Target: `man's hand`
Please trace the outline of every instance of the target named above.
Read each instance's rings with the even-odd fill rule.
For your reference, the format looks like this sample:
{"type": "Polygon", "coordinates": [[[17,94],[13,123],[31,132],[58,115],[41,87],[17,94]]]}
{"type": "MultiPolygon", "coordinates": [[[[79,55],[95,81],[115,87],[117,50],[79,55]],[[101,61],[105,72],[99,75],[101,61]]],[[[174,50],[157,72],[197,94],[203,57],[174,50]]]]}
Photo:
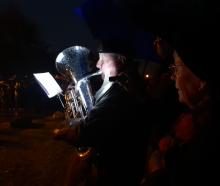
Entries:
{"type": "Polygon", "coordinates": [[[70,128],[65,127],[64,128],[60,128],[60,129],[57,128],[53,130],[53,137],[56,139],[64,139],[69,129],[70,128]]]}
{"type": "Polygon", "coordinates": [[[54,138],[54,139],[61,140],[62,140],[73,143],[75,141],[76,137],[76,132],[74,128],[66,127],[62,128],[58,129],[59,128],[54,129],[52,133],[54,138]]]}
{"type": "Polygon", "coordinates": [[[54,139],[68,141],[66,142],[73,143],[74,143],[78,137],[78,135],[79,137],[80,125],[83,124],[84,120],[79,118],[73,118],[75,119],[71,119],[67,121],[64,121],[68,123],[68,126],[66,126],[62,128],[57,128],[53,130],[52,134],[54,138],[54,139]]]}

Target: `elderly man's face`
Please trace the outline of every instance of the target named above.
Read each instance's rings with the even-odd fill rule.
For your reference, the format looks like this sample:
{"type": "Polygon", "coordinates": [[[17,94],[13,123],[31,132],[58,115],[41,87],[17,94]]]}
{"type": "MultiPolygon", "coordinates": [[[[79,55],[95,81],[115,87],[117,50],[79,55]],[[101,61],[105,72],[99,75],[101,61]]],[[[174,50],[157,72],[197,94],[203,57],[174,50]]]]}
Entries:
{"type": "Polygon", "coordinates": [[[109,76],[108,77],[117,75],[117,64],[116,66],[117,62],[114,59],[111,53],[100,53],[99,55],[99,59],[96,65],[97,68],[100,69],[105,76],[109,76]]]}
{"type": "Polygon", "coordinates": [[[196,97],[198,93],[200,88],[201,88],[201,81],[188,67],[184,65],[184,63],[177,53],[175,51],[174,54],[174,66],[171,68],[174,68],[174,73],[172,77],[175,82],[176,89],[178,90],[179,100],[181,102],[189,106],[190,108],[193,104],[194,99],[195,101],[195,95],[196,97]]]}

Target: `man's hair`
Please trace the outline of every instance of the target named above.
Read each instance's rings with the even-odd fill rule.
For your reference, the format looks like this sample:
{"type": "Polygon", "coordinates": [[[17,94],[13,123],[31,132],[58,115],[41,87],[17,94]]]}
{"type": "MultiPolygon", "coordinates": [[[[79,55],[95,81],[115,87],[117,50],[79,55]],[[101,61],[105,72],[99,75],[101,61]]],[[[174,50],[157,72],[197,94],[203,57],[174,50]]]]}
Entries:
{"type": "Polygon", "coordinates": [[[115,64],[117,67],[117,69],[119,73],[124,71],[127,65],[126,58],[126,57],[120,54],[116,53],[112,53],[106,52],[106,54],[107,54],[112,58],[115,63],[115,64]]]}
{"type": "Polygon", "coordinates": [[[116,53],[110,53],[111,56],[115,61],[120,62],[123,64],[127,63],[126,62],[126,57],[123,55],[116,53]]]}

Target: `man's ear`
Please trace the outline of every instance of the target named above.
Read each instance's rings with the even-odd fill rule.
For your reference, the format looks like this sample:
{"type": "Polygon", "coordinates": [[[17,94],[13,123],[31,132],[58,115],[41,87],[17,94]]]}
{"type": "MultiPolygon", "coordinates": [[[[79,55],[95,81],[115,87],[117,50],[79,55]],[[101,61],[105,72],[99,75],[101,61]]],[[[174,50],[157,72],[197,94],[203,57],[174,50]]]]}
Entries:
{"type": "Polygon", "coordinates": [[[119,61],[123,64],[121,65],[125,65],[126,59],[126,57],[121,55],[118,56],[118,61],[119,61]]]}

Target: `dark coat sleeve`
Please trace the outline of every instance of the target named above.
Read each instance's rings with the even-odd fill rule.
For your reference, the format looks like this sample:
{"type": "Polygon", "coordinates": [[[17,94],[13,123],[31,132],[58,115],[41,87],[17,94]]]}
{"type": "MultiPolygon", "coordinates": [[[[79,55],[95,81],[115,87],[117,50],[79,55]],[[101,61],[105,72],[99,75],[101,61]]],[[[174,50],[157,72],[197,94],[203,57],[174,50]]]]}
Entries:
{"type": "Polygon", "coordinates": [[[88,114],[84,122],[81,123],[78,127],[78,138],[75,145],[84,146],[102,146],[104,142],[106,146],[107,143],[112,143],[116,137],[120,130],[126,121],[127,105],[129,101],[128,96],[126,92],[123,88],[116,84],[114,84],[102,97],[99,101],[94,107],[88,114]]]}

